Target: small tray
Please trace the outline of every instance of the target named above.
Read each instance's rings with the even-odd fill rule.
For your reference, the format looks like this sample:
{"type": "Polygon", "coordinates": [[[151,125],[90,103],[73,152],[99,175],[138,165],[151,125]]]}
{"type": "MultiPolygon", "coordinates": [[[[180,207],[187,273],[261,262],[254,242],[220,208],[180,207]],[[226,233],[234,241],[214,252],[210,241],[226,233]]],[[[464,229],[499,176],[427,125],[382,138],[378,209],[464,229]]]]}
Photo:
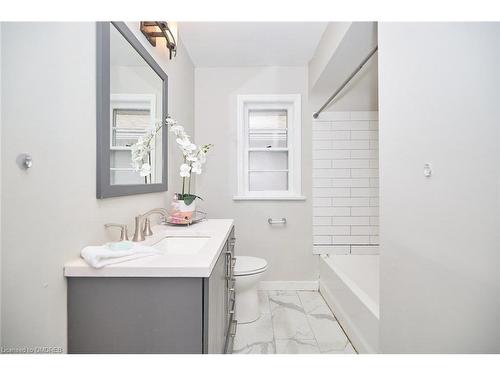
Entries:
{"type": "Polygon", "coordinates": [[[195,224],[204,220],[207,218],[207,213],[200,211],[195,211],[193,214],[192,218],[189,220],[175,218],[175,223],[173,220],[174,218],[170,217],[170,216],[162,221],[162,224],[166,225],[175,226],[187,226],[195,224]],[[183,220],[180,223],[179,220],[183,220]]]}

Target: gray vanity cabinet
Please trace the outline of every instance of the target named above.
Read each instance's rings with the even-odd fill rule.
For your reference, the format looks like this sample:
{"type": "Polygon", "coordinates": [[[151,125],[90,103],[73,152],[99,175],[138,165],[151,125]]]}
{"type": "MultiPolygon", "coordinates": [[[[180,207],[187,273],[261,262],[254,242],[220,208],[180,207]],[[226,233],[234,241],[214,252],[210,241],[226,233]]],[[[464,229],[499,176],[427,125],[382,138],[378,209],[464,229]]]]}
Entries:
{"type": "Polygon", "coordinates": [[[204,325],[205,331],[203,345],[207,353],[223,353],[226,339],[226,328],[227,312],[225,300],[226,299],[227,289],[225,286],[226,281],[225,272],[225,262],[226,258],[224,255],[228,247],[225,247],[215,266],[209,279],[204,285],[204,300],[208,302],[204,307],[204,325]]]}
{"type": "Polygon", "coordinates": [[[234,253],[234,229],[233,229],[209,277],[205,278],[185,277],[178,278],[170,277],[68,277],[68,353],[176,353],[181,354],[222,353],[231,352],[236,323],[233,316],[235,303],[233,279],[234,253]]]}
{"type": "Polygon", "coordinates": [[[206,332],[204,336],[204,352],[209,353],[231,353],[237,323],[234,318],[235,304],[235,294],[233,273],[234,263],[234,228],[209,278],[204,285],[204,296],[207,303],[204,307],[206,311],[204,315],[205,319],[204,325],[206,332]]]}

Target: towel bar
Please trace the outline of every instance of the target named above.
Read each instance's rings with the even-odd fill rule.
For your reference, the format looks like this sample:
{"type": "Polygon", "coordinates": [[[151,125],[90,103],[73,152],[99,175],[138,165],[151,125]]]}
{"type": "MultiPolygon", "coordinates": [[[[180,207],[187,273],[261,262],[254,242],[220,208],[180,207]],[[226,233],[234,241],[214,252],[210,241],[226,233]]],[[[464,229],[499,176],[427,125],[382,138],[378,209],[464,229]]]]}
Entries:
{"type": "Polygon", "coordinates": [[[283,224],[283,225],[287,223],[287,219],[286,218],[282,218],[278,220],[273,220],[272,218],[268,218],[268,223],[271,225],[279,224],[283,224]]]}

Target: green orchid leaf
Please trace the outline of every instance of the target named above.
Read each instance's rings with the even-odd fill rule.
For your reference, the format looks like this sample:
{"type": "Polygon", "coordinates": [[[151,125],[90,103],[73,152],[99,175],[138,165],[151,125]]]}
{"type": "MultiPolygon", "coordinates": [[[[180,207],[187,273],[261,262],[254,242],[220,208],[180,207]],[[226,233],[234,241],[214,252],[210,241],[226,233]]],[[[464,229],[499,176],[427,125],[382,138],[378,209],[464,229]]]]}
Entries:
{"type": "Polygon", "coordinates": [[[186,195],[183,200],[186,205],[190,205],[196,198],[196,196],[192,195],[186,195]]]}
{"type": "Polygon", "coordinates": [[[201,200],[204,200],[201,197],[193,194],[177,194],[179,200],[183,200],[186,205],[189,205],[197,198],[201,200]]]}

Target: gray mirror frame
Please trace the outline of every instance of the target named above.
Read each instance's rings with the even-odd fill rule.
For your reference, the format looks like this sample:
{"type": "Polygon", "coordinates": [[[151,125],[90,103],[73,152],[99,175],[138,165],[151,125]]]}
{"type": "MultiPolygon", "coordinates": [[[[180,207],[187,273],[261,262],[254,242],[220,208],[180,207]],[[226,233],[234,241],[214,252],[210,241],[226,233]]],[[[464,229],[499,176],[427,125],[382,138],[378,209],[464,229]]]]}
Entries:
{"type": "Polygon", "coordinates": [[[168,191],[168,131],[162,131],[162,183],[133,185],[111,185],[110,180],[110,118],[109,114],[110,108],[110,26],[114,26],[156,73],[163,80],[162,89],[163,100],[162,111],[162,120],[164,124],[168,113],[168,76],[149,53],[124,22],[97,22],[96,29],[96,85],[97,159],[97,199],[139,194],[168,191]]]}

